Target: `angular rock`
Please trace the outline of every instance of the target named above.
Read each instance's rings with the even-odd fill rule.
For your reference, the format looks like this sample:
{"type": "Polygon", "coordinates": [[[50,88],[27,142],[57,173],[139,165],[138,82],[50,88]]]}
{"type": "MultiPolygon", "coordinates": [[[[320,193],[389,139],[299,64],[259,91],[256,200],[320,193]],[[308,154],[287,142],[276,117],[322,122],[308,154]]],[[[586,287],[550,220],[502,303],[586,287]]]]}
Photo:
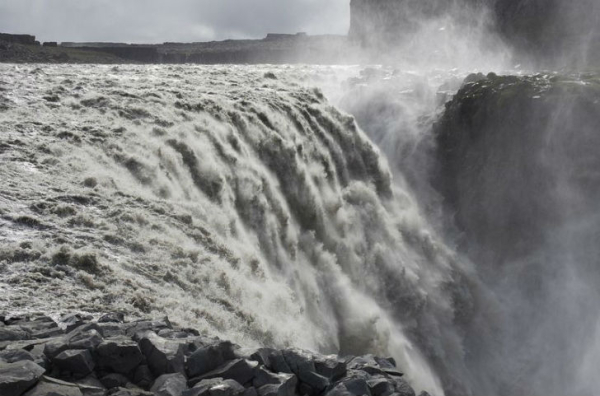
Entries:
{"type": "Polygon", "coordinates": [[[355,357],[347,364],[347,368],[354,370],[358,370],[363,371],[371,375],[389,375],[401,377],[404,373],[399,372],[395,367],[391,366],[390,362],[384,359],[377,358],[372,355],[363,355],[365,356],[355,357]],[[385,367],[380,366],[379,362],[383,362],[385,367]]]}
{"type": "Polygon", "coordinates": [[[77,384],[62,381],[49,377],[44,376],[38,383],[36,386],[24,394],[24,396],[84,396],[77,384]]]}
{"type": "Polygon", "coordinates": [[[67,350],[62,352],[53,359],[53,363],[62,371],[67,371],[77,378],[83,378],[92,372],[95,367],[95,363],[90,351],[83,349],[85,350],[67,350]]]}
{"type": "Polygon", "coordinates": [[[223,378],[214,378],[202,380],[195,385],[192,389],[187,390],[183,392],[183,396],[207,396],[211,387],[216,386],[223,382],[223,378]]]}
{"type": "Polygon", "coordinates": [[[330,385],[330,381],[325,377],[317,373],[316,370],[312,355],[297,349],[289,349],[281,351],[286,362],[294,374],[296,374],[299,380],[303,383],[309,386],[317,392],[317,393],[322,391],[330,385]]]}
{"type": "Polygon", "coordinates": [[[185,355],[186,345],[180,342],[167,340],[157,335],[153,332],[147,332],[139,341],[140,348],[147,361],[150,368],[155,376],[160,376],[164,374],[174,373],[178,372],[185,373],[185,355]]]}
{"type": "Polygon", "coordinates": [[[253,387],[249,387],[248,389],[247,387],[242,395],[243,396],[258,396],[258,394],[257,390],[253,387]]]}
{"type": "Polygon", "coordinates": [[[253,381],[253,386],[257,389],[260,396],[294,396],[296,392],[297,382],[298,382],[297,378],[294,374],[282,373],[274,373],[270,372],[263,367],[257,369],[257,373],[253,381]]]}
{"type": "Polygon", "coordinates": [[[373,396],[387,396],[395,392],[395,383],[391,382],[385,378],[380,377],[378,378],[374,378],[367,381],[368,386],[373,396]]]}
{"type": "Polygon", "coordinates": [[[282,351],[276,350],[272,350],[268,355],[267,359],[269,364],[265,364],[268,368],[276,372],[283,373],[293,373],[291,369],[285,359],[283,355],[282,351]]]}
{"type": "Polygon", "coordinates": [[[113,323],[112,321],[107,323],[98,323],[99,331],[105,338],[110,338],[120,336],[125,336],[126,333],[123,324],[113,323]]]}
{"type": "Polygon", "coordinates": [[[100,379],[101,384],[108,389],[118,388],[126,386],[129,381],[129,379],[122,374],[114,373],[106,375],[100,379]]]}
{"type": "Polygon", "coordinates": [[[254,360],[267,367],[271,367],[269,356],[277,350],[270,348],[260,348],[254,349],[248,351],[242,350],[237,353],[241,356],[237,356],[246,358],[250,360],[254,360]]]}
{"type": "Polygon", "coordinates": [[[192,386],[204,379],[219,378],[228,379],[232,379],[241,384],[245,384],[249,382],[254,378],[258,364],[257,362],[244,359],[235,359],[209,372],[197,377],[190,379],[188,384],[192,386]]]}
{"type": "Polygon", "coordinates": [[[341,378],[345,376],[347,371],[346,367],[346,363],[340,359],[334,356],[321,356],[316,358],[315,358],[314,362],[316,371],[319,374],[327,378],[330,382],[334,382],[341,378]]]}
{"type": "Polygon", "coordinates": [[[179,373],[175,373],[171,374],[165,374],[158,377],[152,386],[151,392],[158,396],[181,396],[184,390],[187,390],[187,379],[183,374],[179,373]]]}
{"type": "Polygon", "coordinates": [[[19,326],[6,326],[0,328],[0,342],[5,341],[11,341],[26,340],[30,338],[30,334],[19,326]]]}
{"type": "Polygon", "coordinates": [[[119,337],[109,340],[104,341],[96,348],[97,358],[97,363],[100,368],[108,369],[117,373],[126,374],[131,372],[143,362],[144,358],[138,345],[133,341],[125,337],[119,337]]]}
{"type": "Polygon", "coordinates": [[[73,382],[78,385],[83,395],[84,396],[106,396],[107,390],[102,384],[93,374],[87,377],[73,382]]]}
{"type": "Polygon", "coordinates": [[[211,371],[222,365],[226,362],[235,359],[234,346],[231,342],[225,341],[220,341],[220,342],[210,345],[198,348],[188,359],[187,364],[187,372],[189,377],[196,377],[202,375],[211,371]]]}
{"type": "Polygon", "coordinates": [[[69,314],[64,316],[59,319],[59,321],[65,328],[67,333],[69,333],[75,329],[89,322],[92,318],[91,316],[79,314],[69,314]]]}
{"type": "Polygon", "coordinates": [[[139,389],[117,388],[115,391],[109,394],[111,396],[154,396],[153,393],[149,392],[139,389]]]}
{"type": "Polygon", "coordinates": [[[234,380],[228,379],[221,383],[210,388],[209,393],[210,396],[236,396],[244,394],[245,388],[234,380]]]}
{"type": "Polygon", "coordinates": [[[37,383],[44,373],[45,371],[43,368],[32,362],[27,360],[13,363],[0,363],[0,395],[5,396],[19,396],[28,389],[37,383]]]}
{"type": "Polygon", "coordinates": [[[368,384],[366,380],[361,378],[352,378],[340,381],[334,388],[327,392],[327,396],[371,396],[371,393],[368,384]]]}
{"type": "Polygon", "coordinates": [[[390,379],[394,384],[395,389],[395,393],[399,395],[400,396],[414,396],[416,395],[414,390],[403,378],[395,377],[390,377],[390,379]]]}
{"type": "Polygon", "coordinates": [[[167,317],[157,321],[147,320],[143,320],[130,323],[126,324],[125,332],[127,336],[133,337],[137,333],[148,331],[158,331],[161,329],[172,329],[172,325],[167,317]]]}
{"type": "Polygon", "coordinates": [[[135,370],[133,377],[133,382],[138,386],[142,388],[147,389],[154,383],[155,377],[152,373],[150,369],[147,365],[139,365],[135,370]]]}
{"type": "Polygon", "coordinates": [[[34,356],[29,352],[25,350],[19,349],[21,350],[12,350],[8,349],[10,350],[5,350],[0,352],[0,361],[3,361],[7,363],[12,363],[20,361],[26,361],[24,360],[34,361],[34,356]]]}
{"type": "Polygon", "coordinates": [[[103,339],[99,332],[95,329],[86,329],[82,326],[64,337],[58,339],[54,339],[45,344],[44,353],[48,358],[52,359],[62,352],[69,349],[84,349],[92,352],[102,343],[103,339]]]}
{"type": "Polygon", "coordinates": [[[113,313],[109,313],[102,316],[98,319],[98,323],[124,323],[124,314],[119,312],[115,312],[113,313]]]}

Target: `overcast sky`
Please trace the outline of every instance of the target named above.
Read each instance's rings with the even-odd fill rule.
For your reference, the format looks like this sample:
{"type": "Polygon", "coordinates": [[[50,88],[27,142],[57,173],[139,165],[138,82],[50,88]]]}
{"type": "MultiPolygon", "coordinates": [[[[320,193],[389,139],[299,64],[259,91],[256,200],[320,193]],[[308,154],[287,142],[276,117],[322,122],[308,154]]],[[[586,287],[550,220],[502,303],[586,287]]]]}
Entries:
{"type": "Polygon", "coordinates": [[[150,43],[168,41],[205,41],[232,38],[263,38],[267,32],[286,33],[307,32],[311,34],[346,34],[349,24],[349,0],[0,0],[0,32],[34,34],[42,41],[110,41],[150,43]]]}

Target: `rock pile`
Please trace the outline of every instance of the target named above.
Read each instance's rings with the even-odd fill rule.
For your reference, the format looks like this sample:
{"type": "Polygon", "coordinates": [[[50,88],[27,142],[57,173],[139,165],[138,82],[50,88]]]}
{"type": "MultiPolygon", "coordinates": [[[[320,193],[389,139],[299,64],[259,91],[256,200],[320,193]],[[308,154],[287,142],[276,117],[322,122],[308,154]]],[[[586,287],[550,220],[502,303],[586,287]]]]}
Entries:
{"type": "Polygon", "coordinates": [[[415,392],[402,377],[393,358],[381,358],[370,355],[355,357],[324,356],[298,349],[242,348],[228,341],[202,336],[195,330],[173,326],[168,319],[125,321],[122,314],[110,313],[95,319],[91,316],[72,314],[64,316],[56,322],[47,316],[35,314],[17,317],[0,316],[0,395],[5,396],[42,396],[53,395],[76,396],[292,396],[296,395],[359,396],[414,396],[415,392]]]}

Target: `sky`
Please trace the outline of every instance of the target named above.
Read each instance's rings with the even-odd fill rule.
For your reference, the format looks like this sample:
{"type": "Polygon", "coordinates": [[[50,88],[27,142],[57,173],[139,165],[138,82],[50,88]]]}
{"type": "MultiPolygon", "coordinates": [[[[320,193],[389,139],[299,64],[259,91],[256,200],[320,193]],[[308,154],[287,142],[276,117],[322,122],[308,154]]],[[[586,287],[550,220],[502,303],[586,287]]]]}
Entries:
{"type": "Polygon", "coordinates": [[[0,32],[33,34],[41,41],[108,41],[150,43],[173,41],[187,42],[250,38],[262,38],[268,33],[287,33],[306,32],[310,34],[346,34],[349,26],[349,0],[0,0],[0,32]]]}

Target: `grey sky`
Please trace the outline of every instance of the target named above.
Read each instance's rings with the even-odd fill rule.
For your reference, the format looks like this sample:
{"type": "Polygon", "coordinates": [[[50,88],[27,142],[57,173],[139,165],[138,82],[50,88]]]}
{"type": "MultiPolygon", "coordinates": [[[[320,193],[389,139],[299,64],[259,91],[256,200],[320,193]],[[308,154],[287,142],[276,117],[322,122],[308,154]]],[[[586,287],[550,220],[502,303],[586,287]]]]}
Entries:
{"type": "Polygon", "coordinates": [[[112,41],[133,42],[196,41],[219,40],[229,38],[262,38],[267,32],[290,33],[305,31],[311,34],[346,34],[349,23],[349,0],[0,0],[0,32],[34,34],[42,41],[112,41]]]}

